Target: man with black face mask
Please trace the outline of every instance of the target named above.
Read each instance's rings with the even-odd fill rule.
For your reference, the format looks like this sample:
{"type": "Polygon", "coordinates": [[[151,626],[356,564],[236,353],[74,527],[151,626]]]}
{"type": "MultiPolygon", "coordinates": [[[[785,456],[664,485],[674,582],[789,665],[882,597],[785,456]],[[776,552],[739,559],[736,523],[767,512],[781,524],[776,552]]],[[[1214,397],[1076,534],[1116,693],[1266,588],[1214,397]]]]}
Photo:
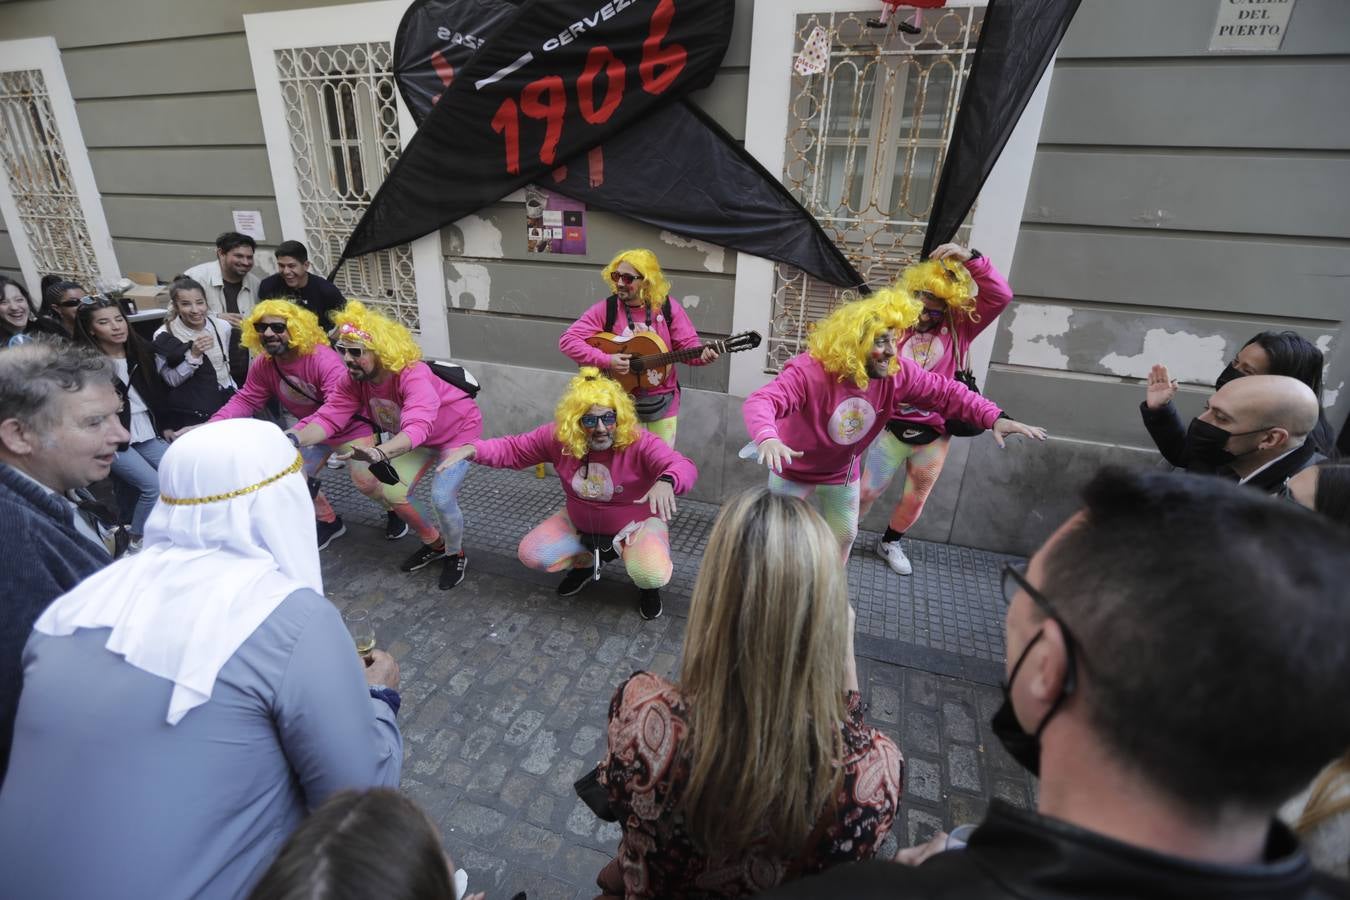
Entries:
{"type": "Polygon", "coordinates": [[[1041,779],[1034,813],[995,800],[963,849],[944,851],[946,834],[896,857],[912,866],[878,861],[840,866],[762,896],[766,898],[1188,898],[1325,898],[1350,896],[1350,885],[1315,873],[1293,833],[1274,817],[1279,806],[1350,743],[1350,656],[1343,643],[1350,630],[1350,533],[1296,507],[1210,478],[1107,468],[1084,491],[1085,506],[1048,539],[1025,568],[1005,571],[1007,674],[1004,703],[991,724],[1003,747],[1041,779]]]}

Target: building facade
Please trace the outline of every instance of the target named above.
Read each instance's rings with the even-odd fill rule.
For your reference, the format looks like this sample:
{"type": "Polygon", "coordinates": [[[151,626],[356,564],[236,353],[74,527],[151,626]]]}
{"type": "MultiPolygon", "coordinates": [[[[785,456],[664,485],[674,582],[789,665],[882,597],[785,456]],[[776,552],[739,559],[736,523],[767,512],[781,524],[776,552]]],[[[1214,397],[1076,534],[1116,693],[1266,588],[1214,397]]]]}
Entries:
{"type": "MultiPolygon", "coordinates": [[[[985,391],[1019,418],[1051,429],[1048,445],[997,451],[988,437],[957,441],[915,536],[1019,553],[1033,547],[1073,507],[1073,488],[1104,462],[1154,463],[1136,408],[1150,364],[1164,361],[1183,382],[1182,411],[1195,412],[1224,364],[1251,333],[1294,327],[1327,353],[1326,403],[1337,426],[1350,408],[1350,347],[1340,334],[1350,314],[1350,126],[1339,112],[1350,89],[1350,23],[1341,0],[1290,0],[1278,48],[1249,51],[1210,50],[1216,20],[1234,0],[1086,0],[962,234],[1006,271],[1019,297],[977,346],[972,359],[985,391]]],[[[212,242],[240,210],[260,212],[265,248],[299,238],[324,272],[415,128],[388,73],[402,0],[327,6],[314,0],[133,0],[111,5],[63,0],[0,1],[0,271],[33,281],[52,270],[88,283],[117,272],[152,271],[165,278],[213,256],[212,242]]],[[[522,191],[417,242],[347,263],[337,279],[345,292],[382,305],[418,331],[428,352],[464,361],[483,381],[482,405],[492,433],[525,428],[546,418],[571,366],[555,347],[560,330],[605,292],[598,270],[619,248],[654,248],[701,333],[715,337],[753,328],[768,338],[764,347],[688,373],[679,444],[701,467],[697,497],[714,500],[764,474],[735,455],[745,440],[738,403],[799,348],[807,327],[841,297],[793,271],[598,211],[586,211],[586,253],[552,256],[529,251],[522,191]]],[[[916,38],[864,28],[874,3],[838,0],[736,0],[738,20],[715,84],[693,98],[790,188],[875,283],[886,281],[918,248],[984,4],[954,0],[916,38]],[[818,26],[831,42],[826,71],[803,78],[791,62],[818,26]]]]}

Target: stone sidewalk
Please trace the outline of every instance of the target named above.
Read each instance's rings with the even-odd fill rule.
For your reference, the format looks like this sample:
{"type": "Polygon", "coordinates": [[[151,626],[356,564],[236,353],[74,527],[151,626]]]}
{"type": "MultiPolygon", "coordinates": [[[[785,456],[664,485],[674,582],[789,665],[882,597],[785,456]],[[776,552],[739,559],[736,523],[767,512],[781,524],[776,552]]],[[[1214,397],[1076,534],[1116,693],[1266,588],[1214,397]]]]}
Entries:
{"type": "MultiPolygon", "coordinates": [[[[523,473],[475,469],[460,494],[469,522],[466,546],[470,562],[466,580],[451,593],[436,590],[438,564],[405,576],[396,565],[417,546],[412,535],[392,544],[383,539],[381,511],[352,491],[343,471],[324,472],[325,488],[349,530],[322,554],[326,591],[338,607],[367,606],[377,622],[378,641],[401,662],[404,705],[399,718],[406,747],[402,786],[439,825],[448,852],[470,873],[470,887],[505,899],[525,890],[530,898],[594,897],[594,876],[613,854],[619,827],[600,822],[575,797],[571,784],[603,757],[608,704],[616,686],[638,668],[676,677],[692,579],[715,507],[683,502],[671,539],[677,567],[662,619],[646,623],[636,612],[635,590],[618,567],[609,566],[602,580],[571,599],[556,596],[556,577],[525,570],[514,557],[514,546],[526,529],[562,502],[556,480],[523,473]]],[[[939,545],[909,544],[917,575],[899,580],[870,550],[876,536],[863,534],[850,564],[850,588],[859,613],[857,645],[859,674],[869,722],[894,738],[906,758],[905,793],[900,818],[885,850],[924,840],[936,830],[979,819],[991,796],[1025,807],[1031,800],[1032,782],[998,746],[987,725],[1001,698],[996,683],[1002,658],[1001,602],[996,593],[1003,557],[939,545]]]]}

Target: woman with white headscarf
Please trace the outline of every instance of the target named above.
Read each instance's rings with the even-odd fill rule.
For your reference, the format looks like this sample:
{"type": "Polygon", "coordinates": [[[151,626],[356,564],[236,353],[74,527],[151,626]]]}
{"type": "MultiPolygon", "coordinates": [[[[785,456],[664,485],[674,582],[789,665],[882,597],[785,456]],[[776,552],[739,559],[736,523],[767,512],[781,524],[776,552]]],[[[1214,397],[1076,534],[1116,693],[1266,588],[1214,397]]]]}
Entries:
{"type": "Polygon", "coordinates": [[[0,851],[5,895],[29,898],[124,897],[233,897],[245,894],[301,819],[337,790],[398,785],[403,748],[396,722],[398,664],[380,651],[365,672],[338,611],[324,597],[310,500],[299,455],[274,425],[251,418],[204,425],[173,443],[159,467],[161,499],[148,520],[143,552],[106,568],[54,602],[38,620],[24,652],[24,678],[8,775],[0,792],[0,851]]]}

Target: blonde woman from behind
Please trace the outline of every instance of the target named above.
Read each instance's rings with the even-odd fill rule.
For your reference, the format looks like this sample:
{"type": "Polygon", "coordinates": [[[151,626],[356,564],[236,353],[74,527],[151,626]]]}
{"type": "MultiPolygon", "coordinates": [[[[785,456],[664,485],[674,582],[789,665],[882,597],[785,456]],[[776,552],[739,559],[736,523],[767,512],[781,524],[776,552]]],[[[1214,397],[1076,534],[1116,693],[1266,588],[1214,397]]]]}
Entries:
{"type": "Polygon", "coordinates": [[[601,873],[599,883],[608,895],[628,897],[740,897],[839,863],[871,857],[891,826],[900,800],[903,760],[893,741],[864,725],[853,652],[853,619],[835,537],[817,512],[802,500],[758,488],[725,503],[712,531],[693,593],[680,683],[639,672],[618,688],[609,708],[608,753],[598,770],[623,832],[616,860],[601,873]]]}

